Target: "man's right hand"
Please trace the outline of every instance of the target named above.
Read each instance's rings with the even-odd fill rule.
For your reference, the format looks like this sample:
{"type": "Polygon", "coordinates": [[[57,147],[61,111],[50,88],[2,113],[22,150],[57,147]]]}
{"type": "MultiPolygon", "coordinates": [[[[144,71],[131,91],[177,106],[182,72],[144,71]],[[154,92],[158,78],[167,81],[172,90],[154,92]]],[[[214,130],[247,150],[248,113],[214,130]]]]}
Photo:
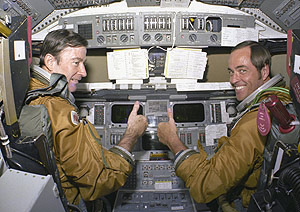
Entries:
{"type": "Polygon", "coordinates": [[[128,120],[127,124],[127,128],[119,144],[118,145],[124,148],[129,151],[131,151],[133,148],[139,137],[142,136],[147,128],[148,124],[146,117],[142,115],[138,115],[137,113],[140,106],[138,101],[136,101],[130,114],[128,120]]]}
{"type": "Polygon", "coordinates": [[[148,125],[148,123],[146,117],[142,115],[138,115],[137,113],[139,109],[140,106],[138,101],[136,101],[130,114],[128,120],[127,124],[127,128],[125,134],[128,134],[133,137],[137,138],[143,135],[148,125]]]}
{"type": "Polygon", "coordinates": [[[171,151],[172,151],[175,155],[178,151],[187,149],[187,148],[180,140],[177,134],[177,129],[175,123],[175,121],[173,117],[173,113],[171,109],[169,107],[168,109],[168,115],[169,121],[167,122],[163,122],[159,123],[157,131],[157,135],[159,139],[160,142],[168,146],[171,151]]]}
{"type": "Polygon", "coordinates": [[[159,123],[157,130],[157,135],[159,139],[160,142],[168,146],[168,143],[173,140],[174,140],[175,137],[177,137],[177,130],[173,116],[173,114],[170,108],[168,108],[168,115],[169,121],[167,122],[163,122],[159,123]]]}

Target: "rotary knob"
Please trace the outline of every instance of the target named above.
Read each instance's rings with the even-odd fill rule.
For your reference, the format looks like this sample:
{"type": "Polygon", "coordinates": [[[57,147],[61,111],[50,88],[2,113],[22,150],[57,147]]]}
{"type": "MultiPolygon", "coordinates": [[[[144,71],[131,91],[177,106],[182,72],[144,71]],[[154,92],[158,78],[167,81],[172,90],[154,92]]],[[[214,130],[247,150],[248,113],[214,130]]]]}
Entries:
{"type": "Polygon", "coordinates": [[[158,41],[162,41],[163,39],[163,38],[162,34],[158,33],[155,35],[155,40],[158,41]]]}
{"type": "Polygon", "coordinates": [[[195,34],[191,34],[190,36],[189,34],[189,39],[191,42],[195,42],[197,39],[197,35],[195,34]]]}
{"type": "Polygon", "coordinates": [[[97,37],[97,41],[99,44],[103,44],[105,40],[104,36],[100,35],[97,37]]]}
{"type": "Polygon", "coordinates": [[[125,42],[124,43],[128,41],[129,39],[127,35],[125,34],[121,35],[120,38],[121,42],[125,42]]]}
{"type": "Polygon", "coordinates": [[[151,35],[149,34],[144,34],[143,36],[143,40],[147,42],[150,41],[151,37],[151,35]]]}
{"type": "Polygon", "coordinates": [[[213,42],[217,42],[218,38],[216,34],[212,34],[210,37],[210,40],[213,42]]]}

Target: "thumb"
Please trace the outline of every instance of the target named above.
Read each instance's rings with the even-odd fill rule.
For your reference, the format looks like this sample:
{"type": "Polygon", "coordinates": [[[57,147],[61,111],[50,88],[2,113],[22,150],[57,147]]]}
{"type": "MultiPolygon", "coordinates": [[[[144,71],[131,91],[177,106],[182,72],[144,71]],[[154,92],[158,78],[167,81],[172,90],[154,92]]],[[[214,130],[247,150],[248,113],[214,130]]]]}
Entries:
{"type": "Polygon", "coordinates": [[[140,106],[138,101],[136,101],[130,114],[130,116],[136,116],[140,106]]]}
{"type": "Polygon", "coordinates": [[[170,120],[174,121],[173,117],[173,113],[171,109],[172,108],[168,108],[168,117],[170,122],[170,120]]]}

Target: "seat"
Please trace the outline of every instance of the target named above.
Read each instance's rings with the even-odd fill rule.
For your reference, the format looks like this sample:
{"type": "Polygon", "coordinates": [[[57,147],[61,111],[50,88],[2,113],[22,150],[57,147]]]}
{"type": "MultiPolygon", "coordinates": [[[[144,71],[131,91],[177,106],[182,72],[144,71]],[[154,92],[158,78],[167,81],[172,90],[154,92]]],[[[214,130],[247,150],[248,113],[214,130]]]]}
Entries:
{"type": "Polygon", "coordinates": [[[52,140],[52,133],[51,124],[47,110],[43,105],[35,106],[24,106],[24,100],[26,96],[30,78],[29,71],[29,65],[31,61],[31,38],[30,17],[24,16],[12,17],[11,33],[5,37],[0,37],[0,128],[0,135],[2,143],[1,148],[5,161],[8,165],[8,168],[41,175],[51,175],[59,191],[59,195],[65,211],[69,211],[70,207],[74,211],[80,211],[77,207],[68,203],[62,189],[58,171],[52,149],[53,145],[52,140]],[[15,60],[14,55],[10,53],[15,51],[14,40],[24,40],[24,54],[27,59],[15,60]]]}
{"type": "Polygon", "coordinates": [[[42,175],[46,175],[50,174],[53,178],[55,183],[56,183],[61,201],[66,211],[68,211],[71,209],[74,211],[82,211],[76,206],[68,203],[61,186],[59,174],[56,164],[54,155],[52,149],[53,145],[52,140],[52,132],[51,123],[48,114],[48,112],[44,105],[29,106],[27,105],[22,108],[20,116],[18,121],[19,123],[21,134],[20,138],[15,141],[10,142],[10,146],[12,154],[12,158],[5,157],[8,165],[10,168],[31,173],[42,175]]]}
{"type": "MultiPolygon", "coordinates": [[[[258,186],[258,190],[251,198],[248,210],[249,212],[266,211],[282,212],[295,211],[300,212],[300,124],[291,125],[287,130],[280,130],[279,126],[282,121],[287,120],[282,117],[275,118],[273,117],[272,123],[271,132],[269,133],[264,154],[264,163],[262,167],[258,186]]],[[[285,106],[290,114],[293,114],[294,117],[300,119],[300,95],[299,91],[300,79],[300,74],[295,71],[291,71],[291,67],[294,68],[295,56],[300,54],[300,29],[296,29],[294,30],[289,30],[288,34],[287,63],[291,65],[287,69],[290,79],[290,94],[293,100],[293,104],[285,106]]]]}

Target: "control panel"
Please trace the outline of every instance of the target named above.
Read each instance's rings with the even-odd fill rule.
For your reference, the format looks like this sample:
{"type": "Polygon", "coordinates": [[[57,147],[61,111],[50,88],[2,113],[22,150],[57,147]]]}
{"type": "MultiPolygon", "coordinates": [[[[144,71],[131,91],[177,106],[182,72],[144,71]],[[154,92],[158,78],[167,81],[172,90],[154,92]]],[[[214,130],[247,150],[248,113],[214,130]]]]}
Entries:
{"type": "Polygon", "coordinates": [[[224,5],[234,7],[245,7],[254,8],[258,8],[263,1],[264,0],[199,0],[202,2],[210,4],[220,5],[224,5]]]}
{"type": "Polygon", "coordinates": [[[122,190],[118,193],[113,212],[117,212],[122,211],[122,212],[145,211],[154,212],[161,211],[159,212],[168,211],[195,212],[196,212],[195,206],[191,198],[188,189],[182,190],[175,190],[171,192],[169,191],[158,191],[152,192],[154,191],[141,190],[135,191],[137,190],[122,190]]]}
{"type": "Polygon", "coordinates": [[[36,25],[55,9],[54,8],[53,6],[50,2],[46,1],[34,0],[0,0],[0,9],[1,9],[11,15],[12,17],[25,15],[31,17],[31,21],[32,21],[31,25],[34,26],[36,25]]]}
{"type": "MultiPolygon", "coordinates": [[[[142,161],[137,161],[136,165],[132,173],[129,177],[126,183],[123,188],[126,189],[140,189],[144,190],[165,189],[177,189],[184,188],[184,183],[176,176],[175,171],[173,164],[170,160],[162,160],[158,161],[154,160],[150,161],[144,161],[140,160],[142,161]]],[[[153,158],[156,156],[148,155],[153,158]]],[[[158,153],[149,153],[154,154],[159,155],[158,153]]]]}
{"type": "Polygon", "coordinates": [[[63,0],[65,1],[59,0],[49,0],[50,3],[57,9],[75,8],[78,8],[90,6],[100,5],[109,3],[109,1],[101,0],[63,0]]]}
{"type": "MultiPolygon", "coordinates": [[[[146,116],[148,123],[148,127],[146,132],[138,141],[134,149],[136,160],[163,160],[173,158],[168,153],[168,148],[159,142],[156,133],[157,127],[160,122],[168,122],[167,108],[170,107],[173,111],[174,118],[177,128],[178,135],[183,143],[189,148],[197,150],[198,141],[202,144],[208,155],[213,154],[217,139],[223,135],[227,136],[227,123],[234,114],[234,110],[235,100],[209,100],[187,101],[154,100],[140,101],[140,108],[138,113],[146,116]],[[215,132],[213,128],[218,128],[223,130],[221,134],[215,132]],[[230,114],[226,111],[230,108],[230,114]]],[[[134,102],[130,101],[129,102],[119,101],[110,102],[92,101],[84,100],[86,101],[79,102],[80,116],[86,118],[93,123],[102,139],[102,143],[105,147],[110,148],[119,142],[126,129],[128,116],[133,106],[134,102]]]]}
{"type": "MultiPolygon", "coordinates": [[[[74,18],[73,24],[78,17],[82,21],[90,15],[101,16],[105,14],[112,16],[120,14],[133,13],[137,15],[137,25],[134,26],[134,35],[123,34],[125,28],[121,25],[126,25],[126,18],[120,21],[120,30],[116,29],[108,37],[106,42],[106,34],[99,37],[99,44],[97,41],[98,34],[94,34],[90,44],[91,48],[97,48],[116,47],[116,42],[119,42],[120,47],[151,45],[180,45],[176,43],[182,36],[185,46],[195,45],[218,46],[220,41],[213,41],[220,38],[224,26],[223,21],[227,16],[236,17],[241,14],[239,18],[253,23],[245,26],[239,25],[235,27],[242,28],[246,27],[253,28],[255,19],[263,23],[267,27],[283,33],[289,29],[297,28],[297,24],[299,21],[299,0],[218,0],[180,1],[150,0],[128,0],[124,1],[114,0],[68,0],[64,1],[60,0],[0,0],[0,9],[12,17],[25,15],[31,17],[32,34],[39,34],[34,38],[41,41],[45,36],[43,30],[47,31],[55,27],[61,18],[68,19],[74,18]],[[208,32],[200,31],[200,35],[198,30],[203,30],[202,20],[200,17],[195,23],[193,18],[187,22],[186,19],[181,21],[176,17],[187,12],[208,15],[210,20],[203,22],[209,26],[203,28],[208,32]],[[216,22],[214,29],[221,24],[221,32],[210,34],[211,22],[216,22]],[[180,34],[181,30],[187,30],[186,24],[189,24],[189,34],[180,34]],[[173,18],[171,22],[171,28],[165,24],[170,20],[169,17],[173,18]],[[228,6],[219,11],[219,5],[228,6]],[[235,9],[242,11],[246,13],[236,13],[235,9]],[[77,11],[87,10],[87,12],[79,13],[79,17],[77,11]],[[199,19],[199,28],[195,27],[199,19]],[[204,34],[209,34],[200,40],[199,40],[204,34]],[[162,8],[172,8],[171,10],[162,8]],[[106,6],[111,8],[107,10],[106,6]],[[138,38],[134,37],[138,34],[138,38]]],[[[275,38],[273,36],[283,38],[281,34],[274,35],[270,32],[259,33],[259,36],[264,39],[267,37],[275,38]]],[[[71,29],[79,28],[76,26],[71,29]]],[[[131,25],[129,20],[128,26],[131,25]]],[[[65,23],[65,20],[60,23],[65,23]]]]}
{"type": "Polygon", "coordinates": [[[270,0],[266,0],[261,4],[260,9],[262,11],[267,15],[285,30],[299,28],[300,8],[300,1],[298,0],[273,0],[275,1],[270,0]]]}
{"type": "Polygon", "coordinates": [[[85,93],[75,95],[81,118],[85,118],[92,122],[101,138],[101,144],[108,149],[117,144],[123,136],[127,126],[128,117],[136,100],[141,104],[137,114],[142,114],[147,118],[148,126],[146,131],[143,136],[139,138],[132,152],[135,158],[135,165],[124,186],[117,191],[113,212],[126,211],[184,211],[189,212],[196,211],[196,205],[190,195],[183,181],[176,175],[173,163],[174,155],[166,146],[159,142],[157,135],[157,128],[159,123],[168,121],[168,108],[172,109],[174,120],[177,128],[177,132],[180,139],[188,148],[198,151],[198,144],[202,144],[208,158],[212,156],[216,147],[218,138],[228,135],[231,120],[235,117],[237,112],[236,107],[237,103],[234,97],[229,90],[226,94],[220,91],[208,92],[180,92],[170,89],[157,91],[149,88],[147,89],[133,90],[101,90],[93,92],[90,96],[85,93]]]}
{"type": "Polygon", "coordinates": [[[222,27],[250,28],[254,28],[254,17],[241,15],[216,14],[191,12],[170,12],[156,11],[158,12],[120,13],[106,14],[88,15],[72,17],[64,17],[59,20],[59,25],[63,28],[71,29],[80,34],[88,40],[89,48],[110,48],[147,46],[152,46],[156,45],[161,46],[221,46],[222,27]]]}
{"type": "Polygon", "coordinates": [[[248,17],[237,15],[229,15],[231,16],[225,15],[209,14],[197,13],[183,12],[178,14],[176,23],[180,23],[176,27],[176,39],[175,44],[181,46],[191,46],[195,45],[200,46],[221,46],[222,32],[223,27],[248,28],[254,28],[254,19],[248,17]]]}
{"type": "Polygon", "coordinates": [[[62,19],[60,23],[67,24],[71,24],[75,27],[74,30],[80,34],[88,40],[90,47],[104,47],[109,46],[113,47],[122,46],[132,46],[137,44],[139,39],[137,30],[135,28],[138,24],[138,19],[136,13],[122,13],[112,15],[108,14],[93,16],[89,16],[81,17],[74,19],[62,19]]]}
{"type": "Polygon", "coordinates": [[[138,25],[139,32],[140,36],[139,44],[145,46],[160,45],[162,44],[171,46],[173,41],[172,37],[174,32],[174,24],[172,24],[175,16],[175,13],[169,12],[170,13],[165,12],[167,13],[144,13],[140,15],[140,23],[143,23],[142,27],[138,25]]]}

